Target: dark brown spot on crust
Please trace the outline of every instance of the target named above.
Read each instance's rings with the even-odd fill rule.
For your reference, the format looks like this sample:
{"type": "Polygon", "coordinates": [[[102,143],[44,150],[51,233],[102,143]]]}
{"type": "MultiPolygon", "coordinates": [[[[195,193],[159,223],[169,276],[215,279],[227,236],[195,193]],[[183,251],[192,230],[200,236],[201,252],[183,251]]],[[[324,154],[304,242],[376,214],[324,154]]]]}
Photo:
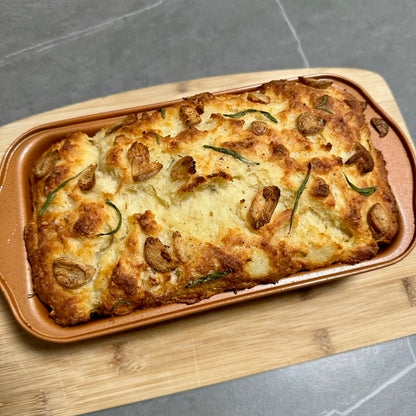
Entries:
{"type": "Polygon", "coordinates": [[[365,121],[365,119],[364,112],[367,106],[367,102],[365,101],[360,101],[353,99],[345,99],[344,102],[353,110],[356,115],[358,119],[358,123],[360,127],[364,125],[365,121]]]}
{"type": "Polygon", "coordinates": [[[232,142],[234,141],[229,141],[221,143],[221,147],[227,148],[228,149],[238,151],[236,152],[246,149],[248,149],[254,146],[256,142],[254,137],[248,137],[248,138],[242,141],[238,141],[232,142]]]}
{"type": "Polygon", "coordinates": [[[200,176],[193,176],[193,177],[179,188],[178,193],[192,192],[193,190],[203,183],[207,181],[206,177],[200,176]]]}
{"type": "Polygon", "coordinates": [[[320,198],[324,198],[328,196],[330,192],[330,189],[328,184],[322,178],[318,177],[317,177],[314,182],[313,186],[310,189],[310,191],[311,195],[320,198]]]}
{"type": "Polygon", "coordinates": [[[155,216],[151,210],[147,210],[143,213],[138,213],[133,215],[140,225],[140,226],[145,233],[151,235],[155,236],[159,234],[161,230],[161,228],[158,224],[155,219],[155,216]]]}
{"type": "Polygon", "coordinates": [[[73,227],[73,231],[76,236],[80,236],[91,237],[95,235],[102,220],[100,207],[97,203],[91,202],[93,203],[85,204],[81,205],[80,210],[79,208],[80,214],[79,218],[76,222],[73,227]]]}
{"type": "Polygon", "coordinates": [[[193,105],[198,114],[202,114],[204,112],[204,108],[205,104],[211,100],[214,96],[212,93],[208,92],[204,92],[187,98],[186,99],[187,102],[193,105]]]}
{"type": "Polygon", "coordinates": [[[192,106],[184,104],[180,108],[180,117],[184,123],[188,126],[192,126],[201,122],[201,118],[197,110],[192,106]]]}
{"type": "Polygon", "coordinates": [[[324,157],[322,158],[318,158],[314,157],[316,158],[311,159],[310,163],[311,163],[313,171],[317,172],[318,173],[328,173],[333,167],[338,166],[342,166],[343,163],[341,158],[340,157],[330,158],[329,159],[324,157]]]}
{"type": "Polygon", "coordinates": [[[229,181],[233,181],[233,177],[229,174],[228,173],[223,171],[218,171],[220,172],[217,172],[207,175],[207,178],[211,179],[216,178],[221,178],[229,181]]]}
{"type": "Polygon", "coordinates": [[[333,146],[332,145],[332,144],[328,142],[328,143],[321,145],[321,149],[322,148],[327,151],[331,151],[333,146]]]}
{"type": "MultiPolygon", "coordinates": [[[[117,287],[122,290],[123,298],[124,298],[126,294],[128,298],[135,296],[138,290],[137,280],[136,277],[132,275],[130,270],[123,260],[120,259],[117,264],[114,268],[112,272],[111,279],[111,283],[117,287]]],[[[117,302],[121,305],[127,306],[127,304],[123,302],[117,302]]],[[[113,304],[111,312],[114,312],[114,306],[113,304]]],[[[116,314],[121,314],[118,310],[116,314]]]]}
{"type": "Polygon", "coordinates": [[[289,151],[283,144],[274,142],[271,142],[269,145],[271,149],[272,155],[272,156],[277,158],[281,158],[285,157],[289,155],[289,151]]]}

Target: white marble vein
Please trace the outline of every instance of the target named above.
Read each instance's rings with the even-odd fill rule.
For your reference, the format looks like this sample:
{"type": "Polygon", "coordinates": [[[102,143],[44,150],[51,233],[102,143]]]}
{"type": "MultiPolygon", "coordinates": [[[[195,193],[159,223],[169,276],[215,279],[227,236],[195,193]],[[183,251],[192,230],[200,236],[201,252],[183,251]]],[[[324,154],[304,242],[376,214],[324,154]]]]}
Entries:
{"type": "Polygon", "coordinates": [[[79,39],[80,38],[88,36],[104,30],[113,25],[121,21],[134,17],[159,6],[165,2],[165,0],[160,0],[156,2],[120,16],[113,17],[104,21],[99,24],[86,28],[82,30],[76,31],[35,44],[4,56],[0,60],[0,68],[18,61],[30,55],[35,55],[57,46],[63,43],[79,39]]]}
{"type": "Polygon", "coordinates": [[[283,6],[280,0],[276,0],[276,2],[280,9],[283,17],[292,33],[296,41],[298,46],[298,50],[304,62],[304,66],[307,68],[310,68],[310,65],[305,53],[304,52],[302,46],[301,41],[292,23],[287,15],[283,6]]]}
{"type": "Polygon", "coordinates": [[[407,341],[410,352],[413,359],[413,362],[398,372],[381,384],[374,390],[362,398],[345,410],[341,411],[333,408],[330,412],[325,414],[325,416],[347,416],[380,393],[393,384],[397,382],[408,373],[416,368],[416,357],[411,345],[410,344],[409,337],[407,337],[407,341]]]}

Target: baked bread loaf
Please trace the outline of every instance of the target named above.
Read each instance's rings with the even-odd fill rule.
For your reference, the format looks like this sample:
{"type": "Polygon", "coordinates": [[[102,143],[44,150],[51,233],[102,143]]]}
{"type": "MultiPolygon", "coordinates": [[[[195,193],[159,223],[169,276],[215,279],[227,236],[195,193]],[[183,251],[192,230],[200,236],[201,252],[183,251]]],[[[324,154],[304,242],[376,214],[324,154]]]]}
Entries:
{"type": "Polygon", "coordinates": [[[364,116],[365,105],[328,81],[302,77],[295,81],[279,80],[265,84],[255,90],[232,94],[203,93],[167,107],[128,116],[118,124],[101,130],[93,138],[80,131],[52,145],[35,164],[31,181],[33,217],[25,229],[25,240],[36,293],[50,309],[50,315],[59,324],[65,326],[86,322],[94,316],[120,315],[169,303],[193,303],[228,290],[240,290],[265,283],[278,282],[281,278],[302,270],[311,270],[337,263],[355,264],[374,257],[381,246],[391,243],[398,230],[398,214],[382,155],[370,141],[370,123],[364,116]]]}

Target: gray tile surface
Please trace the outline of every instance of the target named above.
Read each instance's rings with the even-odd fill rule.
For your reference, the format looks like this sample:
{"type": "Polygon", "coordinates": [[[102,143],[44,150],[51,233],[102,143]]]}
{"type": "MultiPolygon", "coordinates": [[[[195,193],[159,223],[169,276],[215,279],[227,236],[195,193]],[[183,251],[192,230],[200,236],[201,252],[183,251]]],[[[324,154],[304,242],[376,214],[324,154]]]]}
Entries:
{"type": "MultiPolygon", "coordinates": [[[[195,0],[83,0],[63,1],[41,0],[0,0],[0,125],[43,111],[102,96],[161,83],[232,73],[303,67],[337,66],[356,67],[376,71],[386,79],[400,107],[412,136],[416,137],[415,99],[416,89],[416,8],[413,0],[332,0],[195,0]]],[[[94,413],[98,416],[123,415],[313,415],[325,416],[416,415],[416,336],[402,339],[208,387],[94,413]]]]}

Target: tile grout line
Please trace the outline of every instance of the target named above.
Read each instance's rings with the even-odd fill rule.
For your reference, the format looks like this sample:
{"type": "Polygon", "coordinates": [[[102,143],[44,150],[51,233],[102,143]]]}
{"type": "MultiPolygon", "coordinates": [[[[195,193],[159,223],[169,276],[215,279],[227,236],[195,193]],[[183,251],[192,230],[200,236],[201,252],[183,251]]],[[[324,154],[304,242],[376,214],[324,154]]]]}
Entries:
{"type": "Polygon", "coordinates": [[[298,46],[298,50],[304,62],[304,64],[306,68],[310,68],[310,65],[308,60],[303,50],[300,39],[293,25],[288,17],[282,4],[281,5],[281,0],[276,0],[276,2],[279,7],[283,17],[292,33],[296,41],[298,46]]]}
{"type": "Polygon", "coordinates": [[[120,21],[143,13],[159,6],[165,2],[165,0],[159,0],[158,2],[126,14],[109,19],[97,25],[81,30],[72,32],[68,34],[45,41],[22,49],[4,56],[0,61],[0,68],[12,63],[17,62],[29,53],[38,54],[44,51],[52,48],[64,42],[78,39],[84,36],[88,36],[106,29],[108,27],[120,21]]]}

